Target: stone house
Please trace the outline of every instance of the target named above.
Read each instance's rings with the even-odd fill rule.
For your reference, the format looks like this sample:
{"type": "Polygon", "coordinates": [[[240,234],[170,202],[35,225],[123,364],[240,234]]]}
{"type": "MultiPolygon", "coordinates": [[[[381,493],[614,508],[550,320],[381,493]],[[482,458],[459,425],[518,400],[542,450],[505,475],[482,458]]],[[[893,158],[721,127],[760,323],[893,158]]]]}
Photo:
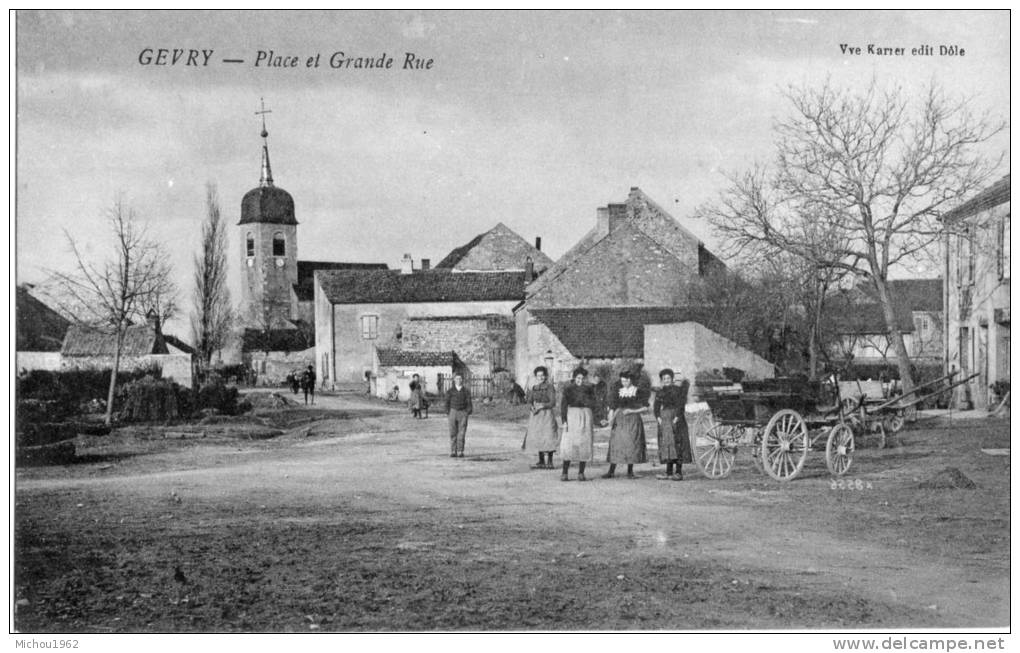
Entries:
{"type": "MultiPolygon", "coordinates": [[[[889,363],[895,365],[896,355],[890,342],[882,308],[870,290],[851,289],[835,295],[828,303],[828,320],[837,331],[831,355],[838,360],[850,359],[864,363],[889,363]]],[[[913,362],[924,365],[940,365],[943,354],[943,332],[944,324],[943,279],[889,280],[889,291],[893,300],[898,326],[903,336],[905,346],[913,362]]]]}
{"type": "Polygon", "coordinates": [[[945,268],[945,351],[944,366],[947,371],[959,370],[965,377],[977,372],[979,376],[968,385],[967,392],[957,394],[959,405],[970,404],[979,409],[991,407],[990,386],[998,381],[1009,382],[1010,373],[1010,176],[1006,175],[974,197],[943,215],[945,268]]]}
{"type": "MultiPolygon", "coordinates": [[[[553,345],[558,339],[549,324],[551,313],[539,313],[544,310],[642,308],[633,315],[649,317],[669,308],[685,306],[691,285],[726,267],[687,229],[635,186],[625,202],[597,208],[595,225],[552,266],[527,287],[525,301],[515,309],[516,335],[516,374],[518,382],[525,386],[532,368],[551,359],[568,361],[578,358],[576,351],[561,357],[553,345]]],[[[571,323],[590,319],[607,329],[613,325],[601,317],[607,315],[626,315],[627,311],[616,313],[593,312],[589,318],[582,311],[572,313],[571,323]]],[[[565,367],[557,363],[557,374],[564,374],[565,367]]]]}
{"type": "Polygon", "coordinates": [[[415,351],[396,349],[376,348],[372,377],[371,394],[386,399],[393,388],[397,388],[399,400],[405,401],[410,398],[410,383],[414,374],[418,374],[426,392],[436,394],[440,377],[449,378],[456,372],[463,372],[463,366],[454,351],[415,351]]]}
{"type": "Polygon", "coordinates": [[[533,271],[540,273],[554,264],[549,257],[541,251],[541,238],[536,238],[534,247],[500,221],[492,229],[477,236],[464,245],[453,250],[434,267],[438,269],[445,269],[457,272],[512,271],[524,271],[528,260],[531,259],[533,271]]]}
{"type": "MultiPolygon", "coordinates": [[[[699,372],[711,372],[727,367],[742,369],[749,378],[767,378],[774,375],[774,366],[758,356],[697,323],[705,318],[698,307],[586,307],[581,308],[537,309],[532,310],[529,340],[537,349],[544,350],[534,360],[534,364],[547,366],[552,378],[560,382],[568,381],[572,370],[580,364],[587,367],[631,361],[641,363],[653,379],[659,370],[665,367],[673,368],[679,376],[693,380],[699,372]]],[[[527,378],[520,385],[527,387],[527,378]]]]}
{"type": "Polygon", "coordinates": [[[523,299],[527,271],[454,272],[447,269],[414,270],[408,265],[401,270],[320,270],[315,272],[315,359],[319,378],[326,384],[361,382],[375,369],[376,349],[420,351],[454,351],[471,374],[491,374],[495,363],[512,362],[513,331],[509,326],[515,306],[523,299]]]}
{"type": "MultiPolygon", "coordinates": [[[[191,387],[193,383],[192,355],[175,346],[168,344],[160,329],[158,321],[151,318],[147,323],[129,326],[126,331],[118,369],[129,370],[145,368],[155,365],[161,368],[163,378],[170,379],[185,387],[191,387]]],[[[72,325],[68,328],[61,350],[60,369],[104,369],[113,367],[116,351],[116,336],[112,333],[80,325],[72,325]]]]}
{"type": "Polygon", "coordinates": [[[32,294],[33,286],[26,284],[17,286],[15,311],[16,323],[16,367],[18,371],[44,370],[57,371],[61,366],[61,350],[65,336],[72,323],[32,294]]]}

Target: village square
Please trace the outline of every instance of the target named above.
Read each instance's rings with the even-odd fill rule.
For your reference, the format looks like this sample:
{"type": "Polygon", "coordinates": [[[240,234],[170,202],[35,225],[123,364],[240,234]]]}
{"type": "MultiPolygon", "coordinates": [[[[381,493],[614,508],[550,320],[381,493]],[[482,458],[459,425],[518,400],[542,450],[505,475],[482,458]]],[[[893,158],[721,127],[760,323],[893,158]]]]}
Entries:
{"type": "Polygon", "coordinates": [[[1009,124],[933,81],[917,96],[874,81],[862,88],[822,79],[779,91],[767,162],[733,159],[716,188],[690,188],[691,204],[645,192],[640,174],[616,176],[586,205],[555,221],[486,203],[484,217],[389,231],[376,219],[345,221],[342,228],[381,244],[368,252],[333,236],[339,225],[311,207],[336,172],[295,153],[327,135],[305,124],[311,115],[260,93],[236,108],[248,178],[206,182],[201,212],[177,223],[196,242],[185,267],[153,236],[161,227],[124,196],[108,204],[95,244],[65,229],[66,258],[15,288],[16,356],[12,633],[155,633],[513,631],[858,631],[966,628],[975,633],[1000,632],[1010,624],[1010,175],[1000,136],[1009,124]]]}

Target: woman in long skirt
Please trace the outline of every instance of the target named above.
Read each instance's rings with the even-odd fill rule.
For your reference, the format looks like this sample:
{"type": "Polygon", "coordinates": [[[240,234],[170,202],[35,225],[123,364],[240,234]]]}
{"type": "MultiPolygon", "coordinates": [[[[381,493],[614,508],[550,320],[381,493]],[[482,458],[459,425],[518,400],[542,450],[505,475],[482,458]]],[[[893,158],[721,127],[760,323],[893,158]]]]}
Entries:
{"type": "Polygon", "coordinates": [[[527,451],[538,453],[538,463],[532,466],[533,469],[553,469],[553,454],[559,446],[560,442],[559,430],[555,414],[556,398],[555,387],[547,380],[548,372],[545,367],[541,366],[533,370],[536,381],[528,391],[526,397],[526,403],[532,408],[523,448],[527,451]]]}
{"type": "Polygon", "coordinates": [[[562,461],[561,481],[568,481],[571,461],[578,461],[578,481],[585,481],[585,465],[593,456],[593,426],[594,422],[593,409],[595,405],[594,387],[586,383],[587,372],[582,366],[573,370],[573,382],[564,389],[561,404],[561,413],[563,428],[559,451],[562,461]]]}
{"type": "Polygon", "coordinates": [[[674,384],[674,371],[666,367],[660,373],[661,389],[657,392],[653,407],[653,411],[658,423],[658,443],[659,461],[666,464],[666,474],[657,476],[659,480],[683,481],[682,464],[693,462],[692,454],[685,414],[685,409],[689,383],[685,378],[679,386],[674,384]]]}
{"type": "Polygon", "coordinates": [[[610,464],[609,471],[602,477],[614,478],[617,464],[627,464],[627,478],[634,479],[633,464],[647,462],[645,433],[641,416],[648,408],[649,392],[633,384],[633,375],[629,372],[625,371],[620,373],[620,387],[609,395],[610,409],[609,419],[611,430],[607,460],[610,464]]]}

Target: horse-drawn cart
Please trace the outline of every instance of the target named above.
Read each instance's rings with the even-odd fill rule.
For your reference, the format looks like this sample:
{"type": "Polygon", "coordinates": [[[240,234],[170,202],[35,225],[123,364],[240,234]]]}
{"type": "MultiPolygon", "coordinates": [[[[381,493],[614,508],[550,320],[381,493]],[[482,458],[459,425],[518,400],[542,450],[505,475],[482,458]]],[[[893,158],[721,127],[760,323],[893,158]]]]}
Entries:
{"type": "Polygon", "coordinates": [[[803,469],[809,450],[824,442],[826,466],[833,476],[843,476],[852,465],[855,448],[863,437],[875,436],[879,447],[884,446],[886,428],[902,428],[903,414],[923,401],[968,381],[971,377],[952,383],[953,373],[917,387],[909,392],[876,404],[869,403],[866,391],[850,397],[841,396],[841,384],[831,377],[823,381],[778,378],[760,381],[746,381],[737,387],[709,392],[704,395],[712,414],[692,430],[692,446],[695,462],[706,477],[714,479],[727,477],[732,470],[738,446],[750,446],[755,467],[778,481],[790,481],[803,469]],[[898,419],[898,426],[890,421],[890,417],[898,419]]]}

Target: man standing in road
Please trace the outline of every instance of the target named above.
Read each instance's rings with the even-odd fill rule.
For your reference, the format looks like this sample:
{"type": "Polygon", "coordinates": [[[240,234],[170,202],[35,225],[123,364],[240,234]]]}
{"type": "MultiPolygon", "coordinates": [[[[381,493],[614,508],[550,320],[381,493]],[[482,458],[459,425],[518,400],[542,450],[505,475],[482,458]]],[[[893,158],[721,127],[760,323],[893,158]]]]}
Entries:
{"type": "Polygon", "coordinates": [[[301,385],[304,392],[304,398],[306,406],[309,402],[309,396],[311,399],[311,405],[315,403],[314,399],[316,379],[316,375],[312,365],[308,365],[308,366],[302,377],[301,385]]]}
{"type": "Polygon", "coordinates": [[[451,451],[450,457],[463,458],[466,432],[468,417],[473,411],[472,402],[470,392],[463,384],[463,375],[455,372],[454,379],[454,385],[447,391],[445,400],[448,416],[451,451]]]}

